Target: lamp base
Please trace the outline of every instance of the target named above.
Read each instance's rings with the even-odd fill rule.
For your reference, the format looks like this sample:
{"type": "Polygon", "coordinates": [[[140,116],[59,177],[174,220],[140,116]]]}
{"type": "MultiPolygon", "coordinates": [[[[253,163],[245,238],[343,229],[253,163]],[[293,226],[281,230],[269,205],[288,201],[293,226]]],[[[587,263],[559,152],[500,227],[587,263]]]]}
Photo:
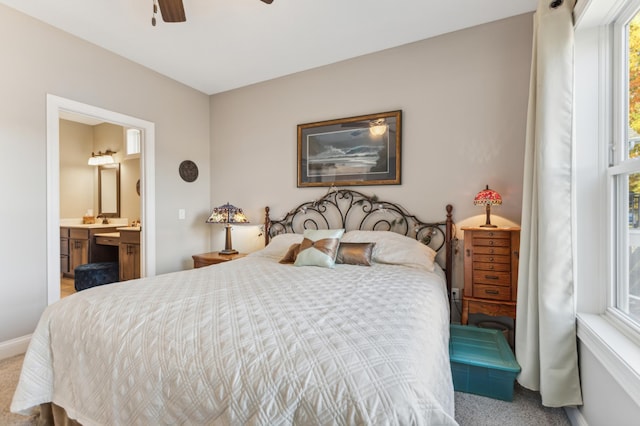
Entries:
{"type": "Polygon", "coordinates": [[[486,205],[486,219],[485,224],[480,225],[480,227],[493,228],[497,228],[497,226],[492,224],[491,225],[490,216],[490,209],[491,205],[492,204],[488,203],[486,205]]]}
{"type": "Polygon", "coordinates": [[[234,249],[227,249],[219,251],[219,254],[226,255],[238,254],[238,251],[234,249]]]}
{"type": "Polygon", "coordinates": [[[231,255],[236,254],[239,252],[238,251],[232,248],[231,237],[231,224],[226,222],[225,226],[226,230],[225,237],[225,249],[220,251],[219,250],[219,254],[226,255],[231,255]]]}

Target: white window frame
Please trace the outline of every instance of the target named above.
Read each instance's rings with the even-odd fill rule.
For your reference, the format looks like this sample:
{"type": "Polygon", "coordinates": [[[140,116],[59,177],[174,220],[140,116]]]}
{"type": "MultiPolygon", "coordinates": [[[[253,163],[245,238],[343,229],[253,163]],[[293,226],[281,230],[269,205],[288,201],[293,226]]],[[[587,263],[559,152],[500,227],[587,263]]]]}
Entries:
{"type": "Polygon", "coordinates": [[[575,5],[574,14],[576,31],[575,82],[576,163],[574,171],[577,213],[572,224],[575,229],[577,254],[575,261],[577,326],[578,338],[620,385],[636,404],[640,405],[640,335],[613,306],[614,296],[613,286],[618,265],[615,254],[619,248],[613,243],[615,230],[613,226],[615,216],[612,174],[636,165],[614,165],[619,169],[611,168],[613,143],[619,136],[621,120],[627,126],[626,118],[616,114],[614,106],[624,92],[616,85],[625,84],[626,72],[621,66],[614,49],[616,21],[627,11],[640,5],[640,0],[581,0],[575,5]]]}
{"type": "Polygon", "coordinates": [[[611,154],[607,171],[610,212],[609,218],[610,238],[610,266],[607,307],[607,314],[611,316],[630,338],[640,344],[640,323],[621,310],[618,306],[628,302],[629,276],[628,254],[629,242],[628,213],[629,209],[628,192],[628,184],[621,180],[625,174],[640,173],[640,158],[628,159],[628,83],[627,24],[640,10],[640,0],[633,0],[626,3],[612,23],[612,32],[610,41],[612,78],[611,83],[612,120],[611,131],[612,135],[611,154]]]}
{"type": "Polygon", "coordinates": [[[127,160],[132,159],[136,159],[140,158],[141,152],[141,146],[142,148],[144,134],[142,130],[137,128],[133,128],[129,127],[124,129],[125,151],[124,159],[127,160]],[[130,151],[130,147],[129,132],[132,131],[137,131],[138,133],[137,150],[130,151]]]}

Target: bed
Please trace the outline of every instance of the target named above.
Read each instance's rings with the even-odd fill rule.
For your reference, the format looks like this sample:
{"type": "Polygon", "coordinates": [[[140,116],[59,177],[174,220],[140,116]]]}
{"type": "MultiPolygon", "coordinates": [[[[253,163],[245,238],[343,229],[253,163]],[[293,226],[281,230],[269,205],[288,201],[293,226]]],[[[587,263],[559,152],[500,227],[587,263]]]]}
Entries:
{"type": "Polygon", "coordinates": [[[431,223],[423,222],[397,204],[349,190],[330,190],[323,198],[298,205],[279,220],[273,220],[267,207],[264,228],[265,248],[233,262],[87,289],[49,306],[42,315],[25,356],[22,373],[10,410],[27,415],[40,408],[46,420],[73,419],[84,425],[213,424],[272,425],[381,424],[454,425],[454,395],[448,354],[452,219],[452,207],[447,205],[446,220],[431,223]]]}

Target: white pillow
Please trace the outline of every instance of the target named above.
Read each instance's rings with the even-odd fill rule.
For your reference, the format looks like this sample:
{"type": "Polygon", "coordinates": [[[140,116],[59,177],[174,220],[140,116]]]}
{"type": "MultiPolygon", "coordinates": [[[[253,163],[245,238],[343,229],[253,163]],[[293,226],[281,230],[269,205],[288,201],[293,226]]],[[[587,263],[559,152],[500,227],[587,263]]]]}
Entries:
{"type": "Polygon", "coordinates": [[[275,236],[271,238],[269,244],[262,249],[250,254],[253,256],[274,257],[280,259],[285,255],[292,244],[299,243],[303,240],[303,234],[287,233],[283,233],[275,236]]]}
{"type": "Polygon", "coordinates": [[[294,263],[295,266],[317,266],[329,268],[333,268],[340,243],[340,239],[344,233],[344,229],[335,229],[331,230],[305,230],[298,254],[294,263]]]}
{"type": "Polygon", "coordinates": [[[356,230],[346,232],[340,241],[345,242],[372,242],[376,243],[373,249],[373,261],[378,263],[395,264],[422,268],[433,272],[435,268],[434,260],[437,253],[432,249],[424,244],[414,239],[398,233],[390,231],[362,231],[356,230]]]}

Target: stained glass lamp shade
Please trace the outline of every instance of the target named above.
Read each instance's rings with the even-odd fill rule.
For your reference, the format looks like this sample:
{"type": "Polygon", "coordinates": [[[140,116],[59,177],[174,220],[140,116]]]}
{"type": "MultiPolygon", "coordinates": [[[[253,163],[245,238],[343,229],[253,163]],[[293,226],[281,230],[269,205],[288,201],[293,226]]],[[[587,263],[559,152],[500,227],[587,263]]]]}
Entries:
{"type": "Polygon", "coordinates": [[[231,234],[231,228],[232,224],[245,223],[249,223],[241,208],[236,207],[228,203],[221,206],[214,208],[210,216],[206,221],[206,223],[224,223],[226,228],[225,245],[225,249],[219,252],[221,254],[235,254],[239,251],[232,249],[231,234]]]}
{"type": "Polygon", "coordinates": [[[474,198],[474,205],[482,205],[486,206],[486,223],[479,226],[484,227],[490,227],[494,228],[498,226],[492,225],[490,221],[490,210],[492,205],[502,205],[502,199],[500,194],[493,190],[487,185],[485,189],[481,190],[474,198]]]}

